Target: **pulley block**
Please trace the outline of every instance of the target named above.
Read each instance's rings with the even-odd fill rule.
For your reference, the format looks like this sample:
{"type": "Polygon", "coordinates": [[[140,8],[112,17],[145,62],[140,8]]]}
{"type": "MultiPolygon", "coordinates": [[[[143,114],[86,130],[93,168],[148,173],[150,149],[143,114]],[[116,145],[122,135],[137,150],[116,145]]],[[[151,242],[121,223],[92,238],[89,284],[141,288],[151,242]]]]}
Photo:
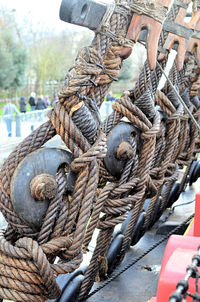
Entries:
{"type": "Polygon", "coordinates": [[[146,199],[143,206],[143,210],[146,212],[147,212],[150,205],[152,199],[151,198],[147,198],[149,199],[146,199]]]}
{"type": "Polygon", "coordinates": [[[121,122],[116,126],[112,129],[107,137],[107,146],[108,150],[105,159],[104,157],[104,162],[105,166],[109,173],[119,179],[123,171],[126,162],[128,158],[130,158],[135,155],[132,149],[131,144],[131,140],[134,139],[136,143],[137,143],[139,135],[139,130],[131,124],[127,122],[121,122]],[[127,143],[126,145],[124,144],[125,150],[125,156],[120,158],[117,153],[119,149],[119,147],[123,147],[122,145],[123,143],[127,143]]]}
{"type": "Polygon", "coordinates": [[[194,172],[194,181],[195,183],[200,176],[200,165],[199,161],[196,165],[194,172]]]}
{"type": "MultiPolygon", "coordinates": [[[[154,216],[157,216],[158,212],[160,207],[161,197],[158,197],[154,204],[154,207],[152,213],[152,220],[154,216]]],[[[147,213],[151,203],[152,199],[150,198],[148,199],[146,199],[143,207],[143,211],[147,213]]]]}
{"type": "Polygon", "coordinates": [[[171,207],[175,201],[177,201],[180,195],[179,188],[180,190],[180,184],[178,182],[174,182],[174,183],[171,190],[169,194],[168,200],[167,207],[171,207]]]}
{"type": "Polygon", "coordinates": [[[48,302],[62,302],[60,301],[68,302],[72,302],[76,301],[76,298],[80,288],[82,282],[84,278],[84,275],[88,267],[89,266],[84,266],[80,268],[71,273],[64,274],[60,274],[56,279],[56,281],[61,289],[61,294],[58,298],[53,300],[49,300],[48,302]]]}
{"type": "Polygon", "coordinates": [[[133,237],[132,236],[131,246],[133,246],[140,240],[144,233],[143,231],[143,227],[145,220],[146,216],[146,212],[143,211],[140,215],[136,224],[136,227],[133,237]]]}
{"type": "Polygon", "coordinates": [[[194,181],[194,171],[198,161],[193,161],[191,167],[190,166],[189,177],[189,185],[191,186],[194,181]]]}
{"type": "Polygon", "coordinates": [[[194,161],[192,164],[191,169],[190,167],[189,178],[189,185],[191,186],[200,176],[200,165],[199,161],[194,161]]]}
{"type": "Polygon", "coordinates": [[[12,177],[10,191],[11,189],[11,201],[16,212],[24,222],[35,230],[39,230],[42,224],[44,217],[49,205],[50,200],[55,197],[57,192],[56,173],[61,165],[65,164],[67,183],[66,191],[72,192],[76,177],[76,176],[70,169],[70,165],[73,160],[73,155],[67,150],[56,148],[48,148],[44,147],[33,152],[26,156],[20,163],[16,169],[12,177]]]}
{"type": "MultiPolygon", "coordinates": [[[[140,239],[142,237],[143,233],[143,226],[145,221],[146,213],[145,211],[142,211],[138,219],[136,224],[136,228],[134,234],[132,236],[131,242],[131,246],[135,245],[140,239]]],[[[125,234],[131,219],[134,209],[130,211],[125,221],[122,223],[121,230],[122,233],[125,234]]]]}
{"type": "Polygon", "coordinates": [[[108,269],[108,274],[111,274],[114,268],[117,261],[117,256],[119,255],[122,245],[124,237],[124,235],[120,234],[118,234],[114,239],[111,244],[107,252],[106,259],[107,257],[108,269]]]}
{"type": "Polygon", "coordinates": [[[65,289],[61,297],[58,301],[59,302],[74,302],[78,301],[76,299],[79,293],[80,288],[82,283],[84,279],[84,276],[81,274],[80,274],[74,278],[68,285],[65,289]]]}
{"type": "Polygon", "coordinates": [[[162,211],[161,213],[160,208],[162,197],[158,197],[158,198],[155,203],[153,211],[150,218],[150,222],[148,226],[148,229],[150,229],[159,218],[162,214],[162,211]]]}

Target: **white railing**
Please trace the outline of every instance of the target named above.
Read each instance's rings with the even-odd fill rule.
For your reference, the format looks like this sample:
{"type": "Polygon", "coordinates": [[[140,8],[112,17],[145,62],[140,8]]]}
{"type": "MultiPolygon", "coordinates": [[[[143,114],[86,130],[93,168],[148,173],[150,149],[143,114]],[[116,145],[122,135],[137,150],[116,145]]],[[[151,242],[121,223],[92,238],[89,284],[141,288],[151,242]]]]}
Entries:
{"type": "MultiPolygon", "coordinates": [[[[6,126],[6,119],[11,117],[12,121],[12,137],[21,137],[23,138],[27,136],[35,129],[43,123],[48,120],[48,118],[46,114],[49,109],[43,109],[45,110],[40,110],[32,111],[24,113],[15,114],[11,116],[10,115],[0,116],[0,139],[2,139],[8,137],[8,134],[6,126]]],[[[112,102],[103,102],[103,103],[100,109],[100,112],[102,120],[106,118],[112,111],[112,102]]]]}
{"type": "MultiPolygon", "coordinates": [[[[41,110],[33,111],[25,113],[20,113],[12,116],[6,115],[8,116],[0,116],[0,168],[3,163],[9,155],[24,138],[31,134],[31,132],[37,128],[43,123],[49,119],[46,114],[48,109],[44,109],[46,110],[41,110]],[[6,124],[6,118],[10,117],[12,118],[12,136],[8,138],[8,134],[6,124]]],[[[103,102],[100,111],[102,121],[112,112],[112,102],[103,102]]]]}
{"type": "Polygon", "coordinates": [[[25,137],[28,135],[35,129],[40,125],[45,122],[48,118],[46,114],[46,113],[48,109],[43,109],[45,110],[40,110],[32,111],[24,113],[20,113],[12,115],[8,115],[0,116],[0,139],[2,139],[8,137],[8,134],[6,125],[6,121],[7,119],[11,119],[12,121],[11,126],[12,124],[12,137],[25,137]]]}
{"type": "Polygon", "coordinates": [[[105,101],[104,101],[101,106],[100,110],[100,114],[103,121],[112,111],[112,102],[108,101],[109,102],[105,101]]]}

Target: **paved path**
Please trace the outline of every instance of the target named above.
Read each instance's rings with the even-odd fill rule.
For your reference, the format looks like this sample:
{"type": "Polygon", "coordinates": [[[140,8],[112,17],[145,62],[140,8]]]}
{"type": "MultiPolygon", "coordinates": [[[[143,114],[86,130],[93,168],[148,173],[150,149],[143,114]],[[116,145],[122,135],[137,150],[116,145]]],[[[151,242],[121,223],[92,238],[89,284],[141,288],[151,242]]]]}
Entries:
{"type": "MultiPolygon", "coordinates": [[[[23,121],[21,124],[20,131],[20,135],[17,135],[16,137],[16,124],[14,120],[12,123],[12,138],[14,138],[19,137],[24,138],[29,135],[32,131],[42,124],[44,121],[41,122],[37,121],[23,121]]],[[[7,133],[6,124],[2,121],[0,124],[0,142],[4,141],[6,142],[10,141],[10,138],[8,138],[7,133]]]]}
{"type": "Polygon", "coordinates": [[[7,135],[7,131],[5,123],[1,122],[0,125],[0,167],[4,161],[8,156],[22,140],[28,136],[32,131],[33,130],[37,128],[41,123],[37,122],[33,122],[29,121],[30,122],[23,122],[21,126],[21,136],[19,137],[16,136],[16,125],[14,121],[12,124],[12,137],[8,137],[7,135]]]}

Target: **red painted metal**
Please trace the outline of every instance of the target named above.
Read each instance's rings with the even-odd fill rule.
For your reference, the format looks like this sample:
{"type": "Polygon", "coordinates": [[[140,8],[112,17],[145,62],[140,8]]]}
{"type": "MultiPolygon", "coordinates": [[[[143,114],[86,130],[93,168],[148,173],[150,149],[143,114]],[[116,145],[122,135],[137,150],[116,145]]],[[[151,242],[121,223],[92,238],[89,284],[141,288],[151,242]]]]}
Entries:
{"type": "MultiPolygon", "coordinates": [[[[151,69],[155,69],[156,65],[156,60],[158,47],[158,43],[162,29],[162,24],[157,21],[153,19],[153,17],[145,15],[144,14],[140,15],[136,13],[134,13],[131,21],[129,27],[126,38],[131,40],[135,42],[137,42],[139,36],[142,29],[146,29],[148,30],[147,41],[147,56],[149,64],[151,69]]],[[[169,8],[173,2],[172,0],[156,0],[155,5],[166,7],[168,10],[169,8]]],[[[125,59],[131,54],[132,50],[133,49],[124,47],[121,53],[121,57],[125,59]]],[[[143,2],[143,0],[139,1],[143,2]]]]}
{"type": "MultiPolygon", "coordinates": [[[[185,277],[187,267],[192,264],[192,258],[197,252],[198,248],[200,245],[200,194],[196,194],[195,211],[195,215],[193,221],[186,232],[185,236],[176,235],[172,235],[169,239],[165,249],[158,283],[157,296],[152,298],[149,302],[168,302],[170,296],[176,289],[177,283],[185,277]]],[[[188,291],[195,294],[195,279],[190,278],[189,283],[189,287],[188,291]]],[[[193,302],[191,298],[187,296],[187,302],[193,302]]],[[[198,268],[199,272],[200,274],[200,268],[198,268]]]]}
{"type": "MultiPolygon", "coordinates": [[[[193,249],[177,248],[177,244],[176,247],[172,252],[172,253],[161,272],[159,279],[159,284],[157,294],[157,302],[169,302],[169,298],[172,293],[176,290],[176,287],[177,283],[185,277],[187,267],[192,263],[192,257],[197,253],[197,249],[193,249]]],[[[195,279],[191,278],[190,278],[188,284],[189,282],[189,287],[188,291],[191,293],[195,293],[196,292],[195,283],[195,279]]],[[[192,298],[188,297],[187,298],[187,302],[193,302],[192,298]]],[[[191,240],[190,241],[194,243],[193,241],[194,237],[186,237],[191,240]]],[[[200,243],[200,240],[198,237],[198,247],[200,243]]],[[[173,248],[173,246],[168,246],[169,249],[173,248]]]]}
{"type": "Polygon", "coordinates": [[[200,237],[200,194],[196,194],[195,209],[194,225],[194,236],[197,237],[197,236],[200,237]]]}

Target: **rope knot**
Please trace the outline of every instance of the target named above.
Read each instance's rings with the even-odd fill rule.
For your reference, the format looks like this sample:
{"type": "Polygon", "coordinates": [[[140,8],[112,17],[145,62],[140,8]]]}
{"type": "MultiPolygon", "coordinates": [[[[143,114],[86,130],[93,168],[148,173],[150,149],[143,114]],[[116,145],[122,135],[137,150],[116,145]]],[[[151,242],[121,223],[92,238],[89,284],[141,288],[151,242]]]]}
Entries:
{"type": "Polygon", "coordinates": [[[102,131],[101,133],[95,144],[85,153],[81,155],[72,162],[71,167],[73,171],[77,172],[79,171],[86,166],[90,164],[93,160],[98,159],[103,159],[106,155],[107,151],[106,136],[102,131]]]}
{"type": "Polygon", "coordinates": [[[183,117],[183,120],[185,120],[184,116],[184,112],[182,104],[179,104],[179,105],[175,112],[168,117],[167,122],[174,122],[176,120],[181,120],[179,119],[183,117]]]}
{"type": "Polygon", "coordinates": [[[141,138],[144,139],[150,139],[159,134],[160,132],[160,117],[158,112],[156,112],[153,122],[153,123],[152,127],[143,133],[141,134],[141,138]]]}

